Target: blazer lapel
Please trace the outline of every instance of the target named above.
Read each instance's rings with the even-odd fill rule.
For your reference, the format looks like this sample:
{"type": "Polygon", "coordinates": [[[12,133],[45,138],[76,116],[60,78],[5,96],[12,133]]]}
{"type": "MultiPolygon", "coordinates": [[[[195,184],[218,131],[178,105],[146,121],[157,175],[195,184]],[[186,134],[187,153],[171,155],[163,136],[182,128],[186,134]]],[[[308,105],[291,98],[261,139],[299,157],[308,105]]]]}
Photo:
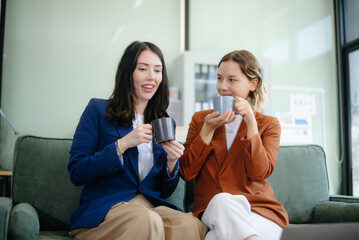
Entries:
{"type": "Polygon", "coordinates": [[[217,163],[219,170],[222,166],[223,162],[226,157],[227,153],[227,148],[226,139],[225,126],[222,126],[215,130],[212,140],[213,147],[216,158],[217,163]]]}
{"type": "MultiPolygon", "coordinates": [[[[240,140],[247,137],[247,127],[246,123],[242,120],[241,124],[239,128],[235,138],[232,144],[230,149],[229,149],[227,157],[224,162],[223,167],[221,170],[222,173],[230,162],[231,161],[239,161],[238,157],[239,155],[238,154],[242,147],[241,143],[240,145],[240,140]]],[[[255,116],[257,123],[259,129],[261,124],[261,117],[256,111],[255,114],[255,116]]]]}

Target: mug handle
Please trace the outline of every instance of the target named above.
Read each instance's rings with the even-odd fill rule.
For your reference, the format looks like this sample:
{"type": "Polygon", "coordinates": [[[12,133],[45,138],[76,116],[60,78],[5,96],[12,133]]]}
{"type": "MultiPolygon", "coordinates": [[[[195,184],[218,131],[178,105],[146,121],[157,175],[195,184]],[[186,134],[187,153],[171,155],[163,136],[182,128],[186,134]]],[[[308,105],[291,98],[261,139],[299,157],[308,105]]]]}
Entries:
{"type": "Polygon", "coordinates": [[[236,114],[238,111],[237,109],[234,109],[234,105],[237,101],[235,98],[233,101],[232,108],[232,112],[233,110],[236,114]]]}
{"type": "Polygon", "coordinates": [[[153,121],[151,122],[152,128],[152,135],[155,139],[155,131],[153,129],[153,125],[154,127],[153,121]]]}
{"type": "Polygon", "coordinates": [[[172,120],[174,127],[175,130],[176,128],[176,123],[174,119],[172,118],[170,119],[172,120]]]}

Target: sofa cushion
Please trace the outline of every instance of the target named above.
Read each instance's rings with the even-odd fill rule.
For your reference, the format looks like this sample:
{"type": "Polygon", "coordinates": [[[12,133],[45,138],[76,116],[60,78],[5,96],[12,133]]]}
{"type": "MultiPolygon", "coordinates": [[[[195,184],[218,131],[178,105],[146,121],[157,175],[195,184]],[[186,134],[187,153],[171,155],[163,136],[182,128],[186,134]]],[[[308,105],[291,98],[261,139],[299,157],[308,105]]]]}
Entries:
{"type": "Polygon", "coordinates": [[[318,202],[329,200],[329,189],[325,154],[322,147],[315,145],[299,145],[297,146],[281,146],[276,161],[275,170],[268,180],[274,191],[276,197],[284,206],[289,216],[290,223],[302,223],[311,222],[312,218],[311,214],[314,207],[318,202]]]}
{"type": "Polygon", "coordinates": [[[172,194],[171,196],[166,199],[165,200],[175,205],[183,210],[184,210],[184,204],[185,186],[185,181],[180,178],[179,181],[179,182],[175,190],[172,194]]]}
{"type": "Polygon", "coordinates": [[[29,203],[35,208],[39,215],[41,228],[43,230],[61,230],[69,228],[71,213],[78,207],[80,194],[82,188],[76,187],[71,183],[67,169],[70,148],[72,141],[71,139],[63,139],[45,138],[30,136],[20,136],[16,142],[14,156],[14,162],[12,194],[14,205],[18,203],[25,202],[29,203]]]}
{"type": "Polygon", "coordinates": [[[72,240],[72,236],[71,238],[68,231],[41,231],[37,240],[72,240]]]}

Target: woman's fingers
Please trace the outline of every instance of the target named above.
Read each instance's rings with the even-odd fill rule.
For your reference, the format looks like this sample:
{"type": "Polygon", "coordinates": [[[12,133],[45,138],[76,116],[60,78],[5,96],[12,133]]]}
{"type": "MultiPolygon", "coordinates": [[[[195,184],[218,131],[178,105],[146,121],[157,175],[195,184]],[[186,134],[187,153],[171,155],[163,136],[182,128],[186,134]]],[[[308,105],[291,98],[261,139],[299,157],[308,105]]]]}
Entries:
{"type": "Polygon", "coordinates": [[[219,116],[219,112],[211,112],[213,113],[208,113],[210,114],[206,115],[205,120],[209,121],[210,120],[217,118],[219,116]]]}
{"type": "Polygon", "coordinates": [[[230,109],[228,110],[226,110],[221,117],[222,117],[221,125],[222,124],[226,124],[232,122],[235,118],[234,114],[236,114],[230,109]]]}
{"type": "Polygon", "coordinates": [[[248,124],[250,122],[255,122],[255,118],[254,113],[252,107],[248,101],[242,98],[238,97],[236,97],[235,108],[238,114],[242,116],[244,121],[248,124]]]}
{"type": "Polygon", "coordinates": [[[164,149],[167,153],[168,155],[168,159],[171,160],[176,160],[183,155],[184,147],[183,145],[175,141],[170,141],[162,143],[162,145],[164,149]]]}
{"type": "Polygon", "coordinates": [[[151,141],[153,137],[152,136],[152,125],[150,124],[140,124],[140,125],[135,128],[135,129],[125,136],[128,141],[129,141],[130,145],[130,147],[134,147],[142,143],[147,143],[151,141]]]}
{"type": "Polygon", "coordinates": [[[175,141],[169,141],[164,143],[165,146],[169,148],[168,149],[172,150],[172,152],[177,154],[182,155],[184,150],[184,146],[181,144],[175,141]]]}

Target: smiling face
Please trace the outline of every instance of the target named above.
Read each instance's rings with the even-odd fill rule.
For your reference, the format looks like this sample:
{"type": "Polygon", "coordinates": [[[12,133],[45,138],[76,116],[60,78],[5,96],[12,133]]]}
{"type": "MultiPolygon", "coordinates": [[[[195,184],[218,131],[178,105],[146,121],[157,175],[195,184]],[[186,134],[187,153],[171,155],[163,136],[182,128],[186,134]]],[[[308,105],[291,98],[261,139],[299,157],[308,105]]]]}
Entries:
{"type": "Polygon", "coordinates": [[[235,62],[230,60],[231,61],[225,61],[220,63],[218,70],[217,79],[217,90],[220,96],[233,96],[233,97],[237,96],[246,99],[248,98],[250,91],[255,91],[257,84],[257,82],[254,78],[251,82],[249,79],[242,71],[239,64],[235,62]]]}
{"type": "Polygon", "coordinates": [[[160,58],[157,54],[150,50],[143,50],[140,54],[137,60],[135,69],[132,74],[135,91],[134,101],[136,106],[142,106],[141,109],[144,109],[147,105],[148,101],[153,97],[159,86],[162,81],[162,63],[160,58]]]}

